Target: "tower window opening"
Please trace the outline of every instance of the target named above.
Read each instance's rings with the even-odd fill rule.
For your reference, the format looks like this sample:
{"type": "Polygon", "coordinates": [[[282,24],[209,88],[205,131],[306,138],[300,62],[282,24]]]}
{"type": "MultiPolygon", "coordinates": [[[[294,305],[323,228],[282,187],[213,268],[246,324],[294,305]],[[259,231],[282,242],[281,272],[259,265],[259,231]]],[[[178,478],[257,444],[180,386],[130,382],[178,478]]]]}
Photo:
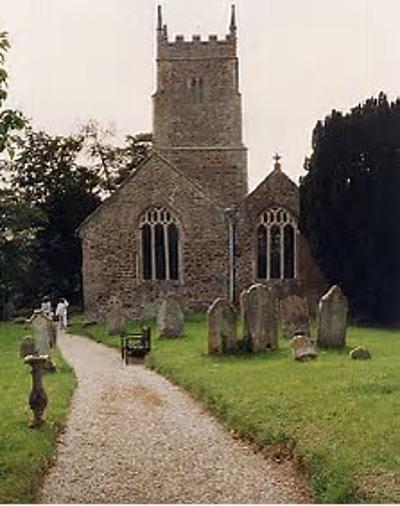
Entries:
{"type": "Polygon", "coordinates": [[[198,78],[192,78],[192,79],[188,81],[189,94],[190,100],[194,103],[198,103],[203,101],[204,95],[204,82],[202,77],[198,78]]]}

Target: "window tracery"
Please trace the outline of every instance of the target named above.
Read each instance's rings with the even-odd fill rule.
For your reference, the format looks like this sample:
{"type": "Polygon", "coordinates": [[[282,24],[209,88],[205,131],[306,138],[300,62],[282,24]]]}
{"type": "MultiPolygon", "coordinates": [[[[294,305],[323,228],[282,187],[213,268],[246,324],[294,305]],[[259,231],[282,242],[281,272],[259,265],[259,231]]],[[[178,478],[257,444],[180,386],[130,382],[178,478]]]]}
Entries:
{"type": "Polygon", "coordinates": [[[179,235],[178,222],[170,211],[164,208],[150,208],[142,216],[140,220],[141,240],[141,262],[142,278],[145,280],[179,280],[179,235]]]}
{"type": "Polygon", "coordinates": [[[296,278],[296,250],[297,220],[285,209],[276,207],[268,209],[261,214],[257,229],[257,278],[261,280],[278,279],[291,279],[296,278]]]}

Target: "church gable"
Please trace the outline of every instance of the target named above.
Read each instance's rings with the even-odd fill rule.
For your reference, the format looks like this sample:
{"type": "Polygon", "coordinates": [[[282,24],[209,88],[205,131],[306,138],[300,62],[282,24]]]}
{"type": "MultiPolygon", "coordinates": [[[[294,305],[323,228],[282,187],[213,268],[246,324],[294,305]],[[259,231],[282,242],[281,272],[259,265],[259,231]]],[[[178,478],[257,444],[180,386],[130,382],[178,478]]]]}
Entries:
{"type": "Polygon", "coordinates": [[[277,159],[274,169],[258,186],[253,192],[249,194],[239,207],[239,213],[245,215],[247,219],[254,219],[266,209],[274,207],[281,207],[286,209],[296,217],[299,217],[299,190],[297,186],[282,170],[279,162],[277,159]]]}
{"type": "Polygon", "coordinates": [[[188,179],[181,173],[168,161],[162,156],[154,152],[133,172],[127,178],[114,194],[104,201],[81,225],[79,229],[79,234],[82,239],[93,231],[98,232],[105,227],[108,221],[112,221],[112,228],[119,227],[127,219],[131,220],[132,216],[152,205],[160,207],[170,207],[181,213],[183,220],[188,208],[192,207],[193,201],[198,205],[202,202],[204,206],[211,208],[222,217],[222,211],[215,202],[194,183],[188,179]]]}
{"type": "Polygon", "coordinates": [[[203,308],[215,294],[223,297],[227,283],[227,230],[223,211],[194,183],[190,181],[161,156],[154,152],[125,182],[116,193],[101,205],[88,219],[81,228],[85,306],[89,315],[96,317],[103,314],[110,295],[117,295],[125,304],[128,318],[141,317],[147,310],[147,316],[154,316],[160,300],[172,290],[186,301],[186,309],[203,308]]]}

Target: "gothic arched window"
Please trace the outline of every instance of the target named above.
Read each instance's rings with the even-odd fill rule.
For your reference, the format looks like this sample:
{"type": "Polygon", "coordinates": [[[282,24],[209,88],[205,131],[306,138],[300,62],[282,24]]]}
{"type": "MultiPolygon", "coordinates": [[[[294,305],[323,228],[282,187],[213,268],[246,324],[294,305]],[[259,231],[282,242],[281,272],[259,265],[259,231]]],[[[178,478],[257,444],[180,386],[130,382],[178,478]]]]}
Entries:
{"type": "Polygon", "coordinates": [[[296,278],[296,241],[297,223],[295,219],[289,212],[282,208],[271,208],[262,213],[257,228],[257,275],[258,279],[291,279],[296,278]]]}
{"type": "Polygon", "coordinates": [[[153,208],[146,211],[142,216],[140,220],[141,240],[141,266],[142,276],[144,280],[179,280],[179,233],[177,221],[173,216],[170,211],[164,208],[153,208]]]}

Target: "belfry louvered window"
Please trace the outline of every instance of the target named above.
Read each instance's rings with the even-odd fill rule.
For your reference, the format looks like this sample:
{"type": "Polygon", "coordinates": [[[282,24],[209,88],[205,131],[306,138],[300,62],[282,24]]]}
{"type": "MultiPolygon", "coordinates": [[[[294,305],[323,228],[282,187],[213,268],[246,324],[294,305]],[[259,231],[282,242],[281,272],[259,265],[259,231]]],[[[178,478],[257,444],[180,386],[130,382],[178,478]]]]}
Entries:
{"type": "Polygon", "coordinates": [[[291,279],[296,278],[297,274],[296,264],[297,260],[296,255],[296,246],[297,224],[296,220],[289,212],[282,208],[271,208],[262,213],[257,228],[257,278],[261,280],[276,279],[291,279]]]}
{"type": "Polygon", "coordinates": [[[140,222],[141,238],[141,262],[142,278],[145,280],[179,280],[179,234],[178,223],[170,211],[164,208],[153,208],[146,211],[141,218],[140,222]]]}

